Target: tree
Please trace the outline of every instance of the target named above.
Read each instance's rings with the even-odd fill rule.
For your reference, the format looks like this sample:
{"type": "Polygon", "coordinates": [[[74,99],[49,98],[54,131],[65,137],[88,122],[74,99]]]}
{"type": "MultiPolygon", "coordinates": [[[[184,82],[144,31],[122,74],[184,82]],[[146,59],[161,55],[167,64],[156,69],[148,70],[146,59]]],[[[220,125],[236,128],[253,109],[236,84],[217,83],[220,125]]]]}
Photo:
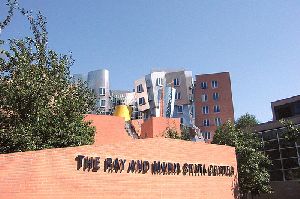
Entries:
{"type": "Polygon", "coordinates": [[[271,163],[265,155],[260,151],[261,147],[261,142],[257,135],[251,132],[251,127],[257,125],[258,123],[255,116],[249,114],[245,114],[238,119],[235,124],[227,122],[217,129],[213,139],[212,143],[216,144],[227,145],[232,146],[236,148],[237,162],[238,171],[239,179],[239,186],[242,197],[246,197],[249,192],[252,195],[258,195],[262,193],[271,193],[270,180],[270,176],[268,172],[268,167],[269,169],[271,163]]]}
{"type": "MultiPolygon", "coordinates": [[[[7,153],[19,151],[36,150],[45,148],[75,146],[94,143],[94,137],[95,129],[89,125],[89,122],[83,122],[84,114],[90,112],[95,102],[93,96],[83,83],[73,84],[70,78],[70,67],[73,62],[72,57],[59,54],[47,48],[48,38],[45,19],[40,12],[35,17],[29,12],[24,9],[17,8],[28,20],[33,33],[32,37],[27,37],[23,39],[12,39],[8,40],[9,49],[0,52],[4,57],[0,58],[0,90],[1,94],[0,101],[0,153],[7,153]]],[[[11,7],[14,2],[8,1],[8,6],[11,7]]],[[[6,42],[1,40],[0,47],[6,42]]]]}
{"type": "Polygon", "coordinates": [[[286,128],[284,128],[283,137],[287,140],[291,142],[297,142],[300,138],[300,129],[299,125],[295,125],[292,121],[288,120],[286,120],[282,119],[281,121],[280,119],[280,123],[286,128]]]}

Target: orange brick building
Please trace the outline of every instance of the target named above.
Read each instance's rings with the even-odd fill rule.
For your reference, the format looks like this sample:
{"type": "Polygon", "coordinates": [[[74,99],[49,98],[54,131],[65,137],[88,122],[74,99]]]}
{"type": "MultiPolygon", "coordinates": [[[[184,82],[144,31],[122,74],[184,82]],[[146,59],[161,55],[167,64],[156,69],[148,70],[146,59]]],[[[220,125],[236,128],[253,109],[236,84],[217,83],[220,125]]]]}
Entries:
{"type": "Polygon", "coordinates": [[[160,137],[143,139],[131,139],[124,129],[124,120],[117,117],[88,115],[86,119],[93,120],[97,131],[94,145],[77,147],[59,148],[35,151],[5,154],[0,154],[0,198],[9,199],[16,199],[77,198],[187,198],[232,199],[237,197],[237,172],[235,151],[233,147],[168,139],[160,137]]]}

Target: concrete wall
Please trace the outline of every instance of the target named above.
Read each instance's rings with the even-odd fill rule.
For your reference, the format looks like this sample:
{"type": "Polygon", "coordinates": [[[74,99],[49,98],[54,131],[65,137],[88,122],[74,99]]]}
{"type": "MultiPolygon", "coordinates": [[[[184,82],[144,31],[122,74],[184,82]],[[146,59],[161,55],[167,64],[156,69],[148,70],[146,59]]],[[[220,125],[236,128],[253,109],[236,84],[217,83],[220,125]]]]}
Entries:
{"type": "Polygon", "coordinates": [[[59,199],[80,198],[117,198],[130,199],[147,198],[151,199],[155,198],[190,199],[200,198],[205,199],[231,199],[235,198],[236,182],[236,161],[234,148],[226,146],[222,146],[168,139],[145,139],[141,140],[126,141],[119,143],[96,146],[95,145],[58,149],[52,149],[29,152],[24,152],[0,155],[0,199],[51,199],[55,198],[59,199]],[[182,173],[169,175],[146,173],[127,173],[128,162],[131,160],[176,162],[183,166],[184,163],[197,164],[207,164],[226,165],[235,167],[234,176],[219,176],[183,175],[182,173]],[[78,155],[82,155],[92,157],[100,157],[100,169],[96,172],[81,169],[77,170],[77,163],[75,159],[78,155]],[[125,169],[122,173],[110,172],[104,172],[104,158],[113,158],[126,159],[125,165],[125,169]]]}

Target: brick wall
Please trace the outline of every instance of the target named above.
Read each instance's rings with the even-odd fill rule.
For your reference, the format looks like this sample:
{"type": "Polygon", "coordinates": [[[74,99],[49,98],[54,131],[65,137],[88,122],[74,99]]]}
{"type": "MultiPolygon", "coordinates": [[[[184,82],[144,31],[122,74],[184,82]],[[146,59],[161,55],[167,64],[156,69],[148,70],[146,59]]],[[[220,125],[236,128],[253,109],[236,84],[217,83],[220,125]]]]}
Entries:
{"type": "Polygon", "coordinates": [[[124,118],[115,116],[105,115],[99,115],[87,114],[85,118],[86,121],[92,121],[92,125],[96,127],[95,140],[94,146],[95,145],[99,145],[104,144],[115,143],[124,141],[128,141],[132,139],[127,133],[125,130],[125,122],[124,118]]]}
{"type": "Polygon", "coordinates": [[[42,199],[95,198],[170,198],[174,199],[178,198],[229,199],[235,198],[236,164],[235,151],[232,147],[201,143],[196,143],[178,140],[152,138],[154,139],[146,139],[127,141],[119,143],[104,145],[96,145],[45,150],[30,152],[24,152],[0,155],[0,199],[42,199]],[[225,176],[193,176],[178,174],[180,175],[152,175],[150,171],[144,174],[138,173],[128,173],[124,171],[121,173],[110,173],[104,172],[103,163],[104,159],[109,157],[126,159],[125,168],[127,168],[129,160],[146,160],[150,162],[156,161],[177,162],[181,164],[188,163],[193,163],[225,165],[233,166],[235,169],[235,175],[231,177],[225,176]],[[100,168],[97,172],[77,170],[75,159],[77,155],[96,156],[100,156],[100,168]]]}
{"type": "Polygon", "coordinates": [[[153,117],[149,119],[144,121],[141,125],[141,132],[140,137],[143,138],[166,137],[165,136],[164,134],[168,128],[171,129],[175,129],[180,135],[180,119],[178,118],[171,118],[157,117],[153,117]]]}

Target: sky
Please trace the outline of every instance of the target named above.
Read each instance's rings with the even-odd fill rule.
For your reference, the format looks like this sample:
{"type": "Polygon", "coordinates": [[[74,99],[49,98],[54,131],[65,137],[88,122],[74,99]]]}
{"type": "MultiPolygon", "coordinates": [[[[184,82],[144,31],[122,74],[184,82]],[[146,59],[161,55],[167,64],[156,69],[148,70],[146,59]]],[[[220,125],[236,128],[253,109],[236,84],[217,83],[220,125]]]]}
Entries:
{"type": "MultiPolygon", "coordinates": [[[[231,78],[234,108],[236,118],[248,112],[255,115],[261,123],[272,119],[271,102],[300,94],[300,0],[294,0],[168,0],[62,0],[19,0],[19,4],[28,10],[39,11],[47,18],[47,25],[49,36],[49,47],[64,55],[72,52],[75,62],[71,69],[71,74],[79,73],[86,74],[90,71],[105,68],[110,71],[110,81],[111,89],[133,89],[133,81],[145,75],[153,69],[184,69],[192,71],[193,75],[226,71],[230,72],[231,78]]],[[[0,39],[15,38],[20,38],[30,35],[29,26],[25,18],[18,14],[7,28],[2,31],[0,39]]],[[[0,21],[8,11],[4,4],[7,0],[0,0],[0,21]]]]}

